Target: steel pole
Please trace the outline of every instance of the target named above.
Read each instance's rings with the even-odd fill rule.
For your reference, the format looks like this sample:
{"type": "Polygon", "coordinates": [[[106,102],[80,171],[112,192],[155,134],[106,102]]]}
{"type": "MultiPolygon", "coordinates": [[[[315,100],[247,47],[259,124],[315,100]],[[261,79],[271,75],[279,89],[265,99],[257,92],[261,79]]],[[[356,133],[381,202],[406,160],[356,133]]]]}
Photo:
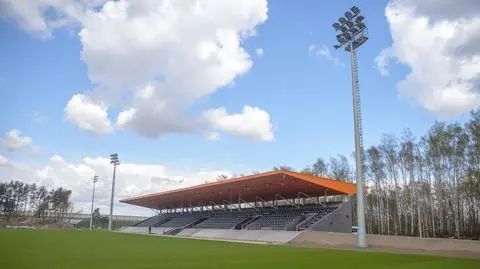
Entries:
{"type": "Polygon", "coordinates": [[[91,211],[90,226],[90,230],[92,230],[93,226],[93,215],[94,205],[95,189],[96,182],[95,177],[93,183],[92,200],[91,211]]]}
{"type": "Polygon", "coordinates": [[[367,247],[366,236],[365,218],[364,201],[363,172],[362,174],[362,152],[360,137],[360,133],[359,110],[357,96],[357,73],[355,72],[356,68],[355,69],[357,58],[356,60],[355,50],[353,46],[353,42],[350,42],[351,63],[352,75],[352,89],[353,103],[354,121],[355,143],[356,169],[357,200],[357,215],[358,237],[357,245],[362,248],[367,247]]]}
{"type": "Polygon", "coordinates": [[[114,164],[113,171],[112,189],[111,194],[110,212],[109,216],[108,231],[112,231],[112,220],[113,214],[114,200],[115,182],[116,168],[116,164],[114,164]]]}

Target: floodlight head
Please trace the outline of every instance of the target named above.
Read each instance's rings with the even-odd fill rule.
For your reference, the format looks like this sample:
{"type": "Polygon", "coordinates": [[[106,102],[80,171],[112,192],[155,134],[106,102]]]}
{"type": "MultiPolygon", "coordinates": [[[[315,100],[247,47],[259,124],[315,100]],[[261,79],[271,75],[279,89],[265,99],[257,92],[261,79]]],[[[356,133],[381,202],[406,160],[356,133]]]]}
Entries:
{"type": "Polygon", "coordinates": [[[350,12],[348,11],[344,13],[345,17],[349,20],[352,18],[353,18],[354,15],[350,12]]]}
{"type": "Polygon", "coordinates": [[[362,21],[366,18],[364,16],[360,15],[356,17],[355,20],[357,23],[363,22],[362,21]]]}
{"type": "Polygon", "coordinates": [[[341,45],[334,45],[334,48],[337,49],[341,48],[341,45]]]}
{"type": "Polygon", "coordinates": [[[354,23],[351,21],[349,21],[345,24],[350,28],[354,27],[354,23]]]}
{"type": "MultiPolygon", "coordinates": [[[[354,50],[361,46],[363,44],[368,40],[368,36],[364,35],[362,36],[361,36],[354,41],[352,42],[352,46],[354,50]]],[[[345,50],[349,52],[351,51],[351,47],[346,45],[345,50]]]]}
{"type": "Polygon", "coordinates": [[[111,164],[115,165],[119,165],[120,163],[118,156],[118,154],[114,153],[116,154],[112,154],[110,155],[111,159],[111,164]]]}
{"type": "Polygon", "coordinates": [[[358,15],[360,13],[360,9],[358,7],[354,6],[351,8],[351,12],[352,11],[354,15],[358,15]]]}
{"type": "Polygon", "coordinates": [[[340,17],[338,20],[342,25],[346,23],[347,21],[344,17],[340,17]]]}
{"type": "Polygon", "coordinates": [[[336,31],[337,30],[340,28],[340,24],[337,22],[333,23],[332,25],[336,31]]]}
{"type": "Polygon", "coordinates": [[[347,41],[343,35],[345,34],[341,34],[336,36],[337,40],[340,44],[343,44],[347,41]]]}
{"type": "Polygon", "coordinates": [[[93,180],[95,184],[98,180],[98,176],[96,174],[93,179],[93,180]]]}
{"type": "Polygon", "coordinates": [[[358,28],[354,27],[351,27],[349,30],[349,31],[352,35],[353,36],[359,32],[358,28]]]}
{"type": "Polygon", "coordinates": [[[358,22],[356,26],[360,29],[358,30],[361,31],[365,29],[366,27],[365,23],[361,22],[359,22],[359,24],[358,22]]]}
{"type": "Polygon", "coordinates": [[[342,33],[344,33],[348,31],[348,28],[344,26],[342,26],[338,29],[340,29],[342,33]]]}
{"type": "Polygon", "coordinates": [[[345,39],[347,40],[351,40],[352,36],[347,32],[342,34],[345,39]]]}

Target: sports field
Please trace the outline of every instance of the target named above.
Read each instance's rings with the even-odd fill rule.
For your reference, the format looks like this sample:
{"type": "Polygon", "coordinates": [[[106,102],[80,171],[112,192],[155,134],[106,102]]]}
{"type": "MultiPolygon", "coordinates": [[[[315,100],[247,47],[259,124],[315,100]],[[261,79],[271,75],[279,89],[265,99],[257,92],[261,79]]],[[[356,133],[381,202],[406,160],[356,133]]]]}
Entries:
{"type": "Polygon", "coordinates": [[[63,230],[0,230],[0,269],[32,269],[53,268],[72,269],[78,268],[105,269],[175,268],[218,268],[227,269],[286,268],[290,269],[301,268],[352,268],[359,269],[363,268],[374,269],[380,268],[425,269],[457,268],[466,269],[480,269],[480,260],[475,260],[414,255],[345,251],[278,246],[258,245],[188,239],[166,238],[162,237],[116,233],[63,230]]]}

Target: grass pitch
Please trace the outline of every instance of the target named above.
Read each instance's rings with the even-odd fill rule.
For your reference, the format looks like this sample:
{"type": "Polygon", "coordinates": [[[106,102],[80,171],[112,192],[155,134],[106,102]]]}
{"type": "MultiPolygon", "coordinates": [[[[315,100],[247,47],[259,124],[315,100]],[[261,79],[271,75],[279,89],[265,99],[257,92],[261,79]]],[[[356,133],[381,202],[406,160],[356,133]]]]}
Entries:
{"type": "Polygon", "coordinates": [[[272,246],[173,238],[116,233],[63,230],[0,230],[0,269],[40,269],[44,268],[53,269],[57,268],[68,269],[84,268],[95,269],[190,268],[254,269],[259,268],[291,269],[300,268],[333,268],[378,269],[382,268],[421,269],[480,269],[480,260],[475,260],[416,255],[394,254],[316,249],[281,246],[272,246]]]}

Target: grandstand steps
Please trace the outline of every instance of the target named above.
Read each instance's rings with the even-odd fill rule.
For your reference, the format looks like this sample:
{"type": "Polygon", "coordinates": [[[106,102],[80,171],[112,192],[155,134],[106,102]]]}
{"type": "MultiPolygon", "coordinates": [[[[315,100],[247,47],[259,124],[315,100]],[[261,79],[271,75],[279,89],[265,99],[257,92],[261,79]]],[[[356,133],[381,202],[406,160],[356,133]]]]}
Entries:
{"type": "Polygon", "coordinates": [[[301,223],[302,222],[306,219],[306,217],[305,215],[301,215],[297,217],[292,221],[286,225],[285,230],[288,231],[296,231],[297,224],[301,223]]]}
{"type": "Polygon", "coordinates": [[[237,225],[236,225],[234,229],[237,230],[245,229],[245,227],[246,227],[251,223],[255,221],[261,217],[260,215],[256,215],[246,220],[242,223],[240,223],[237,225]]]}
{"type": "Polygon", "coordinates": [[[306,218],[302,221],[296,225],[296,231],[300,231],[305,230],[305,227],[308,226],[308,222],[309,223],[318,215],[322,213],[310,213],[305,216],[306,218]]]}
{"type": "Polygon", "coordinates": [[[208,219],[208,217],[205,217],[201,216],[190,222],[180,227],[176,227],[172,229],[166,231],[162,234],[169,235],[175,235],[179,233],[184,229],[189,228],[191,228],[200,223],[208,219]]]}
{"type": "Polygon", "coordinates": [[[328,214],[325,212],[320,212],[316,214],[312,214],[307,218],[296,226],[296,230],[299,231],[305,230],[307,229],[314,224],[318,222],[326,216],[328,214]]]}
{"type": "Polygon", "coordinates": [[[164,235],[176,235],[183,230],[181,229],[183,228],[173,228],[171,229],[170,229],[166,231],[163,232],[164,235]]]}

